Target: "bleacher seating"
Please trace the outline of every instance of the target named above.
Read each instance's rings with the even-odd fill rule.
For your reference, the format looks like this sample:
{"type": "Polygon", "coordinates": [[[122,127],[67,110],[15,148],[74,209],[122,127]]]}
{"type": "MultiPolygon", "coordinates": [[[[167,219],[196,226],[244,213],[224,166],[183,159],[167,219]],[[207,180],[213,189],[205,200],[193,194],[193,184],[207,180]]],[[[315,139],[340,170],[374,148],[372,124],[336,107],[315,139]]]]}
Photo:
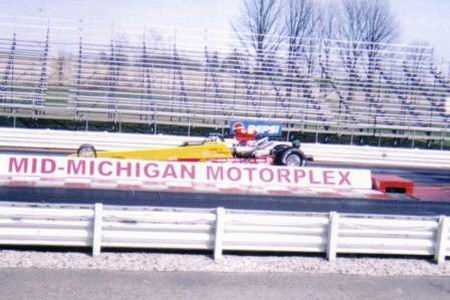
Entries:
{"type": "Polygon", "coordinates": [[[51,44],[51,35],[48,31],[43,40],[22,40],[18,36],[0,38],[0,70],[4,75],[0,82],[0,102],[3,108],[23,115],[28,107],[35,117],[53,117],[51,108],[63,109],[66,118],[120,122],[185,124],[203,126],[225,126],[231,120],[252,118],[279,121],[292,130],[347,133],[372,133],[376,135],[398,135],[412,133],[426,137],[435,135],[443,139],[450,139],[449,125],[450,117],[445,110],[446,101],[450,98],[450,83],[441,74],[435,64],[432,49],[427,47],[333,41],[307,40],[297,53],[288,53],[286,44],[282,44],[277,52],[255,55],[251,49],[245,49],[236,41],[231,41],[226,49],[207,44],[197,45],[168,41],[154,45],[144,41],[135,44],[112,39],[109,43],[86,42],[82,36],[73,41],[70,51],[63,59],[66,66],[62,65],[57,43],[51,44]]]}
{"type": "Polygon", "coordinates": [[[40,112],[44,107],[45,97],[47,90],[47,71],[49,43],[48,38],[48,33],[46,40],[40,42],[19,40],[14,33],[12,39],[0,39],[0,68],[2,76],[0,83],[0,103],[2,110],[12,112],[15,108],[26,107],[32,107],[33,113],[40,112]]]}

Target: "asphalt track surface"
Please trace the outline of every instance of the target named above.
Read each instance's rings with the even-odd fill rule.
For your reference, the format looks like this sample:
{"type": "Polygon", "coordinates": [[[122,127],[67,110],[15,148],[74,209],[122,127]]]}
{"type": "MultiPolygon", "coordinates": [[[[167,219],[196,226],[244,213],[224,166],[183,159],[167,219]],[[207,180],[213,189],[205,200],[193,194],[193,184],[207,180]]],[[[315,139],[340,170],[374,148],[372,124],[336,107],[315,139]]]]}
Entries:
{"type": "Polygon", "coordinates": [[[0,191],[0,201],[12,202],[74,204],[85,204],[102,203],[106,205],[141,206],[176,207],[203,208],[213,208],[222,207],[230,209],[263,210],[300,212],[326,212],[335,211],[341,213],[358,213],[375,214],[398,215],[402,214],[426,216],[450,215],[450,203],[440,202],[421,202],[414,200],[379,200],[357,199],[327,198],[272,196],[194,193],[178,192],[153,192],[106,190],[69,189],[47,188],[2,187],[0,191]]]}
{"type": "Polygon", "coordinates": [[[78,299],[103,300],[122,299],[213,299],[217,300],[240,299],[330,299],[335,300],[350,299],[450,299],[450,280],[446,277],[374,277],[341,275],[337,274],[321,275],[286,273],[233,273],[189,272],[142,272],[108,271],[58,270],[34,269],[0,269],[1,300],[13,300],[31,299],[35,300],[78,299]]]}

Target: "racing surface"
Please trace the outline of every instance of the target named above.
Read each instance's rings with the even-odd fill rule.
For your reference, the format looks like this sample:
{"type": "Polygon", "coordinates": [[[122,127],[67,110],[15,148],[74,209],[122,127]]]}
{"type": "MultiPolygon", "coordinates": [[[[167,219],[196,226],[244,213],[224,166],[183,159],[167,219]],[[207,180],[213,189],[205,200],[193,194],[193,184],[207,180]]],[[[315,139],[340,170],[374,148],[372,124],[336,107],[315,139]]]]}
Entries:
{"type": "Polygon", "coordinates": [[[199,208],[213,208],[222,207],[230,209],[265,210],[301,212],[327,212],[334,211],[342,213],[357,213],[398,215],[402,214],[427,216],[450,215],[450,203],[440,202],[422,202],[406,198],[399,194],[396,200],[381,200],[329,198],[250,195],[217,194],[199,193],[173,192],[154,192],[107,190],[70,189],[48,188],[2,187],[0,191],[0,200],[10,202],[31,202],[67,204],[92,204],[98,202],[107,205],[140,206],[178,207],[199,208]]]}

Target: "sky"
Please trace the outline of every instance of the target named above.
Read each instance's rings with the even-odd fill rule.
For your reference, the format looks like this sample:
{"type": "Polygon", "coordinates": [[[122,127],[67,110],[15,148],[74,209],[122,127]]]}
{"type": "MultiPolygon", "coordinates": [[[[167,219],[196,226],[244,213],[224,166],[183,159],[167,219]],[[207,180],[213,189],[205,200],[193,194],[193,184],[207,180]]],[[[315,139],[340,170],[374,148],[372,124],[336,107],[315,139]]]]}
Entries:
{"type": "MultiPolygon", "coordinates": [[[[180,31],[191,30],[194,37],[198,39],[212,38],[211,32],[222,32],[219,36],[224,39],[228,38],[232,35],[230,21],[238,15],[243,0],[114,0],[0,0],[0,26],[5,23],[14,23],[13,18],[22,22],[34,22],[34,18],[42,20],[50,20],[50,23],[62,26],[66,25],[75,32],[78,28],[74,24],[82,18],[96,34],[96,38],[104,37],[112,27],[117,31],[124,30],[141,34],[143,28],[155,27],[168,28],[177,28],[176,32],[180,31]]],[[[436,49],[436,56],[450,60],[450,0],[391,0],[392,9],[398,20],[400,35],[397,42],[402,43],[420,42],[427,41],[436,49]]]]}

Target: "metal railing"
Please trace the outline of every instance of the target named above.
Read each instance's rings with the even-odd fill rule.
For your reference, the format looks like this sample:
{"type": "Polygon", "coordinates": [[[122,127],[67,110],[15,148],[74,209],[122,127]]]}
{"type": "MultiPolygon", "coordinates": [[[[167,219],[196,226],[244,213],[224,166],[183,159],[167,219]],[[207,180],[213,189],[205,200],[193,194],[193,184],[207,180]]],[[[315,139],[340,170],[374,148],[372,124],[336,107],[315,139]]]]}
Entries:
{"type": "Polygon", "coordinates": [[[101,204],[77,206],[64,205],[0,203],[0,245],[21,245],[83,247],[91,247],[93,255],[99,255],[103,247],[122,248],[190,249],[213,250],[215,260],[221,260],[224,251],[267,252],[324,253],[331,262],[340,254],[402,255],[407,256],[413,255],[432,256],[441,265],[450,254],[449,239],[449,217],[417,217],[327,213],[301,213],[214,209],[165,208],[105,206],[101,204]]]}

